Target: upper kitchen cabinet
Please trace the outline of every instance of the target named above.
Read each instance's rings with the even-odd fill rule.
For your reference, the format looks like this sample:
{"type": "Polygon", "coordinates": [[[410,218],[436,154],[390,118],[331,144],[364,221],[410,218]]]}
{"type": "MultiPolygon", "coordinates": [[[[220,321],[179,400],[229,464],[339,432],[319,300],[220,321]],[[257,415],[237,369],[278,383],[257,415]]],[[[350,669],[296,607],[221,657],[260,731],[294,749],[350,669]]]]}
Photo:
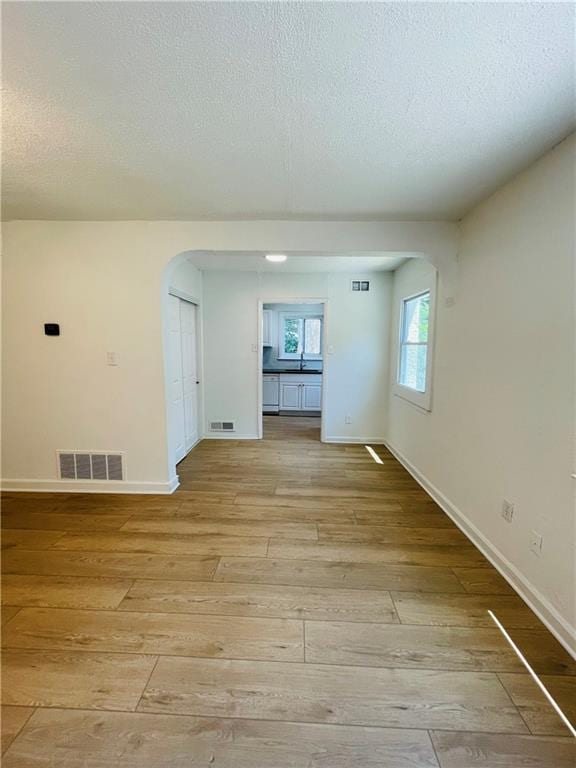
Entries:
{"type": "Polygon", "coordinates": [[[273,333],[272,328],[272,319],[273,311],[264,309],[262,314],[263,318],[262,339],[262,346],[267,347],[273,346],[272,337],[273,333]]]}

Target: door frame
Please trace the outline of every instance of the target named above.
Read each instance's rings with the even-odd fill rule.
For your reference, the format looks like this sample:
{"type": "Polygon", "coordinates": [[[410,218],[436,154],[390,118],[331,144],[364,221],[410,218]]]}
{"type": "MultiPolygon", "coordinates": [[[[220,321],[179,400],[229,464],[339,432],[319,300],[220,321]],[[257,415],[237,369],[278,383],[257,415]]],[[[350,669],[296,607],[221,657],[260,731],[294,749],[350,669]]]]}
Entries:
{"type": "Polygon", "coordinates": [[[199,299],[179,289],[170,286],[167,293],[196,307],[196,334],[195,332],[197,375],[199,384],[197,386],[197,439],[194,444],[187,449],[183,457],[174,466],[183,461],[193,449],[204,438],[204,408],[203,385],[203,363],[204,359],[202,339],[203,339],[202,326],[202,319],[201,304],[199,299]]]}
{"type": "Polygon", "coordinates": [[[325,417],[328,401],[329,362],[332,350],[328,343],[329,302],[328,298],[317,298],[301,297],[295,298],[272,297],[258,299],[257,304],[257,411],[258,439],[263,438],[263,340],[263,310],[265,304],[294,304],[299,305],[314,304],[323,306],[322,343],[323,354],[322,359],[321,412],[321,429],[320,442],[326,442],[326,421],[325,417]]]}

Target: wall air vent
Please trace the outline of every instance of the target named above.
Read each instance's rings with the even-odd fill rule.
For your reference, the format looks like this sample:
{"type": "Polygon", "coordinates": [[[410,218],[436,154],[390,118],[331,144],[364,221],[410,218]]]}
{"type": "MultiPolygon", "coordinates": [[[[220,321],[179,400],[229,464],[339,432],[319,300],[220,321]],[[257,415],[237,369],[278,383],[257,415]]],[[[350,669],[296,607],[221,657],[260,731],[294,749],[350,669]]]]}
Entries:
{"type": "Polygon", "coordinates": [[[59,476],[60,480],[102,480],[123,481],[125,477],[124,466],[124,456],[120,453],[113,454],[104,452],[90,453],[83,452],[57,451],[59,476]]]}
{"type": "Polygon", "coordinates": [[[220,432],[231,432],[235,431],[235,427],[234,422],[228,421],[221,421],[219,422],[210,422],[210,430],[220,432]]]}
{"type": "Polygon", "coordinates": [[[370,290],[370,282],[366,280],[351,280],[351,288],[352,292],[366,292],[370,290]]]}

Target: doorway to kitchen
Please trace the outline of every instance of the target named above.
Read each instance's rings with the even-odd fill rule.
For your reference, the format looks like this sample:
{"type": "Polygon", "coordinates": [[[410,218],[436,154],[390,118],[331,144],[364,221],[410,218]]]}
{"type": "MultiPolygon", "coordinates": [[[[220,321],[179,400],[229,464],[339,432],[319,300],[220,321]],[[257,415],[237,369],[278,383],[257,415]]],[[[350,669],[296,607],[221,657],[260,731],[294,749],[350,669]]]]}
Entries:
{"type": "Polygon", "coordinates": [[[317,434],[316,439],[322,439],[322,415],[325,399],[324,394],[326,335],[326,300],[291,300],[259,301],[260,324],[259,387],[259,437],[304,432],[308,435],[317,434]]]}

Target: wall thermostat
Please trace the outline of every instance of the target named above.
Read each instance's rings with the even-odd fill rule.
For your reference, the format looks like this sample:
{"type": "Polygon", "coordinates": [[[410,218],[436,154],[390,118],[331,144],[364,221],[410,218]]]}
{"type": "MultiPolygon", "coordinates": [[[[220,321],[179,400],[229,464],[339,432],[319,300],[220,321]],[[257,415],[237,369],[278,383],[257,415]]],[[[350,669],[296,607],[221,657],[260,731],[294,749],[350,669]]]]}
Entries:
{"type": "Polygon", "coordinates": [[[60,336],[60,328],[59,324],[55,323],[44,323],[44,329],[45,335],[50,336],[60,336]]]}

